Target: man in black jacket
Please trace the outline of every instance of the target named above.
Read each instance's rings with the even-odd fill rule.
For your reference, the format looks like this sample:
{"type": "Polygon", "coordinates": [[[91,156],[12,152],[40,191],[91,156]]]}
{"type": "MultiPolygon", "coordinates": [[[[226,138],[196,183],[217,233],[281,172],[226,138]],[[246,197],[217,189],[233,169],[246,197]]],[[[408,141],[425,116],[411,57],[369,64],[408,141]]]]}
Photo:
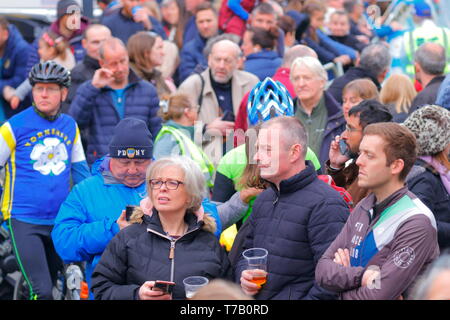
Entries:
{"type": "Polygon", "coordinates": [[[349,214],[349,210],[341,196],[327,184],[317,178],[316,172],[311,162],[305,162],[307,146],[307,133],[301,122],[297,118],[281,116],[270,120],[262,124],[256,144],[257,150],[254,158],[260,170],[261,177],[269,182],[270,187],[259,195],[255,201],[252,213],[247,221],[249,230],[244,242],[243,249],[254,248],[265,248],[268,252],[266,270],[250,268],[242,257],[236,264],[235,275],[245,293],[264,300],[273,299],[293,300],[302,299],[335,299],[335,295],[318,286],[314,279],[315,266],[322,255],[341,230],[349,214]],[[261,286],[252,282],[253,277],[266,276],[267,282],[261,286]]]}
{"type": "Polygon", "coordinates": [[[75,96],[78,88],[82,83],[93,78],[95,71],[100,68],[99,61],[99,50],[102,42],[111,37],[111,32],[107,27],[99,24],[94,24],[89,26],[86,30],[82,41],[82,45],[86,51],[86,54],[83,60],[74,67],[71,71],[71,76],[72,80],[67,99],[63,104],[62,108],[62,112],[67,113],[71,103],[75,96]]]}
{"type": "Polygon", "coordinates": [[[329,93],[342,105],[342,91],[346,84],[356,79],[368,78],[374,82],[378,89],[381,89],[380,85],[383,81],[390,68],[391,62],[391,55],[388,46],[383,43],[377,43],[368,46],[362,51],[359,63],[356,67],[352,67],[341,76],[335,79],[330,86],[327,91],[329,93]]]}
{"type": "Polygon", "coordinates": [[[446,66],[446,49],[441,45],[437,43],[427,42],[422,45],[416,50],[414,58],[415,77],[422,85],[423,89],[414,99],[411,104],[410,113],[425,105],[434,104],[436,100],[439,89],[445,77],[443,74],[446,66]]]}

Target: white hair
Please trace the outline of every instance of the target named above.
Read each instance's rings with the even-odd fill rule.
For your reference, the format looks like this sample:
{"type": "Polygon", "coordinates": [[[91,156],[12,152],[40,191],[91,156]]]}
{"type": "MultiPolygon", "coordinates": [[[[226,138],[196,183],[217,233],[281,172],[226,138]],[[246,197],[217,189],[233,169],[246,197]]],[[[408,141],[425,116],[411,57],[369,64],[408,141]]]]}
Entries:
{"type": "Polygon", "coordinates": [[[188,157],[184,156],[173,156],[169,157],[165,157],[153,162],[152,163],[147,170],[146,176],[147,186],[147,191],[150,196],[151,192],[149,181],[155,178],[158,173],[163,169],[167,167],[172,166],[179,168],[183,171],[184,176],[184,180],[183,182],[187,193],[191,200],[188,206],[187,210],[191,211],[195,211],[200,208],[202,201],[206,195],[206,187],[205,178],[198,164],[188,157]]]}
{"type": "Polygon", "coordinates": [[[326,71],[318,59],[314,57],[309,56],[305,56],[303,57],[299,57],[294,60],[290,68],[291,69],[291,73],[290,74],[292,78],[292,71],[296,68],[301,67],[305,67],[317,76],[325,81],[325,82],[328,81],[328,76],[326,71]]]}

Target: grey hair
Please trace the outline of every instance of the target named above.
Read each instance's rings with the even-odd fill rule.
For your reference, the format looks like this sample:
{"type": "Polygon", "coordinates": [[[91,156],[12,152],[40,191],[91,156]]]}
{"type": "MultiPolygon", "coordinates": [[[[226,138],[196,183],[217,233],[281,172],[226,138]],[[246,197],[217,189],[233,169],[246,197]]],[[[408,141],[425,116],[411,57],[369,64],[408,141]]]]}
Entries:
{"type": "Polygon", "coordinates": [[[445,271],[450,271],[450,251],[447,250],[447,252],[439,257],[438,259],[434,261],[423,276],[419,278],[413,290],[411,297],[412,300],[424,300],[428,299],[429,290],[438,276],[445,271]]]}
{"type": "Polygon", "coordinates": [[[100,59],[104,60],[105,48],[107,47],[111,49],[112,50],[116,50],[118,46],[123,48],[127,54],[128,56],[128,52],[127,48],[121,39],[115,37],[111,37],[103,42],[99,49],[99,53],[100,59]]]}
{"type": "Polygon", "coordinates": [[[445,49],[441,44],[428,42],[421,45],[416,51],[414,56],[414,60],[418,63],[426,74],[435,75],[439,75],[443,73],[446,65],[446,54],[445,49]]]}
{"type": "Polygon", "coordinates": [[[328,82],[328,75],[326,71],[323,66],[317,58],[309,56],[302,56],[304,57],[299,57],[295,59],[290,68],[291,70],[290,76],[292,82],[292,76],[294,68],[297,68],[301,66],[305,67],[317,76],[326,82],[327,80],[328,82]]]}
{"type": "Polygon", "coordinates": [[[304,126],[298,118],[291,116],[278,116],[280,117],[273,118],[263,123],[262,124],[260,130],[271,128],[276,125],[281,129],[280,135],[279,133],[280,142],[283,141],[284,146],[288,149],[295,144],[300,144],[302,148],[302,156],[304,160],[307,152],[308,144],[308,135],[306,130],[304,126]]]}
{"type": "Polygon", "coordinates": [[[359,67],[360,67],[371,72],[376,76],[378,76],[390,68],[392,58],[387,45],[383,43],[376,43],[370,45],[364,49],[361,53],[359,67]]]}
{"type": "Polygon", "coordinates": [[[236,44],[238,48],[237,49],[238,57],[242,56],[242,52],[239,46],[240,38],[239,36],[234,34],[229,33],[226,33],[219,35],[209,38],[206,43],[205,47],[203,51],[203,54],[207,59],[210,54],[212,50],[213,45],[223,40],[228,40],[236,44]]]}
{"type": "Polygon", "coordinates": [[[205,178],[198,164],[188,157],[182,156],[172,156],[170,157],[165,157],[153,162],[148,168],[146,174],[147,188],[147,192],[150,196],[151,192],[149,181],[154,178],[163,169],[167,167],[172,166],[179,168],[183,171],[184,177],[184,182],[185,189],[190,199],[187,209],[189,211],[194,212],[200,208],[202,201],[206,195],[206,187],[205,178]]]}
{"type": "Polygon", "coordinates": [[[286,51],[283,58],[283,65],[289,68],[293,65],[292,64],[296,58],[308,56],[318,58],[318,57],[315,51],[309,47],[304,45],[299,44],[292,47],[287,50],[286,51]]]}

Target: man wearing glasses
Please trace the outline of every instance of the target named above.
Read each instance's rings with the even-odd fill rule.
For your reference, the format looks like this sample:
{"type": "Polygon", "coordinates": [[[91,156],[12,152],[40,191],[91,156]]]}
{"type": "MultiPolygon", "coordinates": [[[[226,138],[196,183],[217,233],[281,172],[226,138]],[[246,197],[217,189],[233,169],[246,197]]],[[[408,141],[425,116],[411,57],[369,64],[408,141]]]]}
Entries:
{"type": "Polygon", "coordinates": [[[327,174],[331,175],[337,185],[346,189],[352,196],[355,205],[368,194],[368,189],[358,186],[358,176],[359,170],[356,164],[356,160],[359,154],[359,148],[362,138],[362,132],[367,125],[380,122],[388,122],[392,121],[392,116],[386,107],[376,100],[365,100],[356,106],[350,109],[348,118],[345,129],[341,136],[337,136],[331,143],[329,153],[329,159],[325,164],[327,174]]]}

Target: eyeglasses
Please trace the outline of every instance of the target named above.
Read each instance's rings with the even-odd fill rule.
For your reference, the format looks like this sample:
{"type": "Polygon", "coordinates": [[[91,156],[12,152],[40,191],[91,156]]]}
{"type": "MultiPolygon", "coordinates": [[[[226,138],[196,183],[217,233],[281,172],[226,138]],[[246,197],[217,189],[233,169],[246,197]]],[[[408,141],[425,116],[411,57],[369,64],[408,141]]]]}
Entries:
{"type": "Polygon", "coordinates": [[[33,87],[32,90],[37,93],[41,94],[45,91],[49,94],[54,94],[60,92],[61,88],[59,87],[33,87]]]}
{"type": "Polygon", "coordinates": [[[151,189],[157,190],[161,188],[164,183],[166,187],[166,188],[170,190],[177,190],[180,184],[184,184],[183,182],[176,180],[168,180],[164,181],[157,179],[151,179],[149,181],[151,189]]]}
{"type": "Polygon", "coordinates": [[[345,127],[346,131],[351,132],[363,131],[361,130],[363,129],[358,129],[350,127],[347,123],[345,127]]]}

